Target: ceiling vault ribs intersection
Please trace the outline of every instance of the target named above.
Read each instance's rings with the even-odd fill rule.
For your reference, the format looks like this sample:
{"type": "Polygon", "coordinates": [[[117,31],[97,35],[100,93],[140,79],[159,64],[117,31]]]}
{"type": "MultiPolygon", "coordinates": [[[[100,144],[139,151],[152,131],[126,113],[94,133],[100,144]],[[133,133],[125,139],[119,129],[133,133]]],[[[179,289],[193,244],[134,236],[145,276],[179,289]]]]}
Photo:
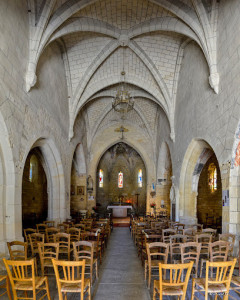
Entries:
{"type": "Polygon", "coordinates": [[[129,70],[126,74],[125,81],[144,93],[146,97],[159,105],[165,113],[169,122],[172,140],[175,140],[174,121],[176,95],[181,62],[185,46],[192,40],[197,43],[203,52],[209,68],[209,84],[217,94],[219,87],[219,76],[217,68],[217,34],[218,4],[217,0],[209,1],[208,6],[201,0],[145,0],[139,1],[133,0],[129,1],[125,0],[48,0],[29,0],[29,59],[26,77],[26,90],[30,91],[37,81],[36,71],[39,58],[50,43],[57,41],[62,50],[68,88],[70,125],[69,126],[69,140],[74,136],[74,124],[80,110],[91,99],[96,99],[94,95],[109,87],[121,81],[121,56],[117,50],[122,47],[128,48],[128,63],[135,62],[136,70],[129,70]],[[79,64],[77,70],[76,65],[77,58],[83,63],[79,64]],[[112,60],[113,67],[108,65],[108,60],[112,60]],[[100,76],[103,72],[105,77],[104,82],[100,76]],[[92,34],[88,38],[84,33],[92,34]],[[96,74],[100,74],[97,78],[96,74]]]}

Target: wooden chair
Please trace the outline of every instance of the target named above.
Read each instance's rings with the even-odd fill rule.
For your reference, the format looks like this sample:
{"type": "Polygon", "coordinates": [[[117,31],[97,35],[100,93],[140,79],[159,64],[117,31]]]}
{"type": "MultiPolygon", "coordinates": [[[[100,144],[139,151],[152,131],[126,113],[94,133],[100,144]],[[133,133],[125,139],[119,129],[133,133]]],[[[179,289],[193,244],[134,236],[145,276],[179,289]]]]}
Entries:
{"type": "Polygon", "coordinates": [[[58,229],[59,227],[60,232],[67,233],[69,226],[68,224],[63,223],[59,223],[57,226],[58,229]]]}
{"type": "Polygon", "coordinates": [[[159,297],[159,300],[163,300],[163,296],[178,296],[178,300],[181,295],[181,300],[185,300],[187,289],[188,284],[193,264],[192,260],[191,262],[184,264],[159,264],[159,280],[154,280],[153,299],[155,300],[156,298],[157,293],[159,297]],[[164,278],[164,274],[168,271],[169,271],[169,279],[164,278]]]}
{"type": "Polygon", "coordinates": [[[190,226],[195,229],[196,229],[197,233],[200,234],[202,232],[203,228],[203,224],[194,224],[190,226]]]}
{"type": "Polygon", "coordinates": [[[202,296],[205,292],[205,300],[209,299],[209,294],[215,294],[215,299],[217,299],[217,295],[219,294],[223,295],[223,299],[226,300],[228,299],[229,290],[233,272],[234,271],[234,267],[236,263],[236,258],[232,261],[220,262],[212,262],[206,261],[206,278],[193,278],[192,285],[192,293],[191,300],[194,300],[196,293],[200,293],[202,296]],[[210,276],[210,269],[215,268],[216,272],[210,276]]]}
{"type": "Polygon", "coordinates": [[[31,248],[32,256],[33,257],[34,257],[39,254],[38,249],[38,243],[44,243],[45,238],[44,234],[38,233],[34,233],[29,235],[31,248]]]}
{"type": "Polygon", "coordinates": [[[67,233],[70,234],[70,242],[73,243],[71,242],[76,242],[80,241],[80,237],[81,231],[79,228],[78,228],[73,227],[69,228],[67,233]]]}
{"type": "Polygon", "coordinates": [[[195,237],[197,233],[197,230],[193,227],[189,227],[191,228],[187,228],[183,230],[183,235],[185,235],[187,239],[187,242],[193,242],[195,241],[195,237]]]}
{"type": "Polygon", "coordinates": [[[86,225],[84,224],[75,224],[75,226],[73,227],[80,229],[81,231],[85,231],[85,229],[86,225]]]}
{"type": "Polygon", "coordinates": [[[100,232],[88,232],[86,238],[87,241],[91,241],[92,242],[94,247],[93,249],[95,258],[99,258],[100,262],[101,265],[102,260],[102,256],[100,242],[100,232]]]}
{"type": "Polygon", "coordinates": [[[27,260],[27,250],[28,246],[27,242],[15,241],[11,241],[13,242],[7,242],[8,249],[9,251],[11,261],[12,260],[27,260]]]}
{"type": "Polygon", "coordinates": [[[24,234],[25,242],[29,243],[27,244],[30,245],[30,236],[29,235],[33,233],[34,233],[38,232],[35,230],[37,229],[28,228],[24,229],[24,234]]]}
{"type": "Polygon", "coordinates": [[[183,231],[185,227],[185,224],[181,223],[178,223],[173,225],[173,230],[174,228],[177,232],[177,234],[183,234],[183,231]]]}
{"type": "Polygon", "coordinates": [[[6,294],[8,295],[9,300],[12,300],[12,298],[10,290],[10,283],[8,275],[0,275],[0,290],[5,290],[1,292],[0,293],[0,297],[6,294]]]}
{"type": "Polygon", "coordinates": [[[213,243],[212,243],[209,245],[210,259],[211,262],[224,261],[226,261],[228,256],[229,248],[229,243],[225,241],[217,241],[213,243]]]}
{"type": "Polygon", "coordinates": [[[14,300],[21,299],[31,299],[36,300],[37,294],[40,292],[45,291],[45,293],[41,295],[40,299],[42,299],[46,296],[50,300],[51,300],[48,281],[47,277],[35,277],[35,270],[34,259],[29,260],[25,261],[21,261],[9,260],[3,259],[8,275],[12,288],[14,300]],[[21,296],[22,297],[18,296],[18,291],[22,292],[23,290],[25,293],[25,297],[21,296]],[[32,291],[33,295],[31,298],[26,294],[30,291],[32,291]]]}
{"type": "Polygon", "coordinates": [[[151,243],[147,243],[146,245],[147,251],[147,260],[145,260],[145,280],[147,280],[147,272],[148,274],[148,288],[150,288],[152,272],[155,268],[155,270],[159,268],[159,263],[163,263],[166,264],[168,259],[169,249],[169,244],[164,243],[160,242],[155,242],[151,243]]]}
{"type": "Polygon", "coordinates": [[[200,277],[202,277],[203,265],[206,261],[210,259],[209,245],[212,243],[212,235],[210,234],[198,234],[200,235],[196,235],[196,241],[197,243],[201,243],[200,260],[200,277]]]}
{"type": "MultiPolygon", "coordinates": [[[[38,248],[40,260],[42,276],[45,276],[45,271],[46,267],[48,272],[49,267],[50,268],[53,268],[52,259],[58,259],[59,253],[59,244],[57,243],[38,243],[38,248]]],[[[55,274],[49,273],[47,272],[47,275],[53,275],[55,274]]]]}
{"type": "Polygon", "coordinates": [[[88,267],[89,267],[89,273],[84,272],[86,273],[84,274],[90,274],[90,279],[91,285],[92,287],[93,279],[93,270],[95,265],[95,269],[96,279],[98,279],[98,262],[97,258],[94,258],[94,247],[93,243],[86,241],[80,241],[78,242],[73,242],[74,255],[74,259],[78,261],[83,260],[85,260],[85,266],[88,267]]]}
{"type": "Polygon", "coordinates": [[[162,232],[162,239],[163,243],[170,243],[171,235],[176,235],[177,233],[178,232],[174,229],[169,228],[167,229],[163,229],[162,232]]]}
{"type": "Polygon", "coordinates": [[[219,241],[225,241],[229,242],[229,256],[232,256],[233,255],[233,251],[235,242],[235,235],[229,233],[225,233],[223,234],[219,234],[219,241]]]}
{"type": "Polygon", "coordinates": [[[217,233],[217,229],[210,228],[206,228],[202,230],[202,234],[203,233],[211,234],[212,236],[212,241],[215,241],[217,233]]]}
{"type": "Polygon", "coordinates": [[[45,224],[41,223],[36,225],[37,229],[37,233],[40,233],[45,235],[46,229],[47,228],[49,227],[45,224]]]}
{"type": "Polygon", "coordinates": [[[54,241],[54,235],[60,232],[60,229],[58,228],[53,227],[49,227],[45,229],[47,230],[45,232],[46,236],[46,239],[47,243],[53,243],[54,241]]]}
{"type": "Polygon", "coordinates": [[[69,262],[70,258],[70,234],[60,232],[54,235],[54,243],[58,243],[59,245],[59,261],[61,256],[67,256],[67,259],[69,262]]]}
{"type": "Polygon", "coordinates": [[[45,224],[49,227],[55,227],[55,221],[51,220],[47,220],[49,221],[43,221],[43,224],[45,224]]]}
{"type": "Polygon", "coordinates": [[[176,259],[174,259],[174,257],[177,257],[177,259],[178,260],[181,260],[181,244],[182,244],[186,242],[186,236],[181,234],[177,234],[175,235],[171,235],[170,238],[170,253],[171,263],[173,263],[176,259]]]}
{"type": "Polygon", "coordinates": [[[85,272],[85,260],[81,261],[58,261],[53,258],[53,265],[56,277],[58,289],[59,300],[63,300],[63,293],[64,295],[64,299],[67,300],[67,293],[80,293],[80,300],[84,300],[84,295],[88,293],[88,299],[91,300],[91,293],[90,280],[85,278],[84,274],[85,272]]]}
{"type": "Polygon", "coordinates": [[[200,253],[201,248],[201,244],[200,243],[192,242],[186,242],[188,243],[181,244],[181,263],[187,263],[191,261],[193,261],[193,266],[195,269],[195,274],[197,278],[198,272],[198,268],[200,253]]]}

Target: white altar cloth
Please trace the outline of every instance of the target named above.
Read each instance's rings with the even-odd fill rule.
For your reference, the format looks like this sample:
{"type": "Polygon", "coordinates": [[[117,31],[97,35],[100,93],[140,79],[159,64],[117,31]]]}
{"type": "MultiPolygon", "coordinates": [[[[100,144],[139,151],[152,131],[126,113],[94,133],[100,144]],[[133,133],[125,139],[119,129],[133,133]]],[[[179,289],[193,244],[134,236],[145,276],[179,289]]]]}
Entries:
{"type": "Polygon", "coordinates": [[[111,205],[106,208],[108,209],[112,209],[113,211],[113,217],[127,217],[127,209],[131,209],[132,211],[132,206],[116,206],[112,205],[111,207],[111,205]]]}

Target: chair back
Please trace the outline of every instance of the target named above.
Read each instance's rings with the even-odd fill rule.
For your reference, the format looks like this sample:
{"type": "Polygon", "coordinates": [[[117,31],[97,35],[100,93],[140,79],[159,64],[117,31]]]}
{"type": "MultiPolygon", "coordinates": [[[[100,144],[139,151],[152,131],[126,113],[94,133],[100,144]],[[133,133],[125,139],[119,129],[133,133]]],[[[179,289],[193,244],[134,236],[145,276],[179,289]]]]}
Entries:
{"type": "Polygon", "coordinates": [[[182,255],[181,254],[181,244],[185,243],[186,241],[186,236],[181,234],[177,234],[175,235],[171,235],[170,238],[170,250],[171,262],[173,263],[175,255],[176,256],[182,255]]]}
{"type": "Polygon", "coordinates": [[[151,265],[151,261],[154,260],[162,261],[163,263],[167,263],[169,250],[169,244],[160,242],[155,242],[151,243],[148,243],[146,244],[148,260],[150,267],[151,265]]]}
{"type": "Polygon", "coordinates": [[[186,235],[187,239],[187,242],[194,242],[195,240],[195,236],[197,232],[197,230],[193,227],[189,228],[187,228],[183,230],[183,234],[186,235]]]}
{"type": "Polygon", "coordinates": [[[37,254],[38,254],[38,243],[44,243],[45,237],[44,239],[44,234],[38,233],[34,233],[29,235],[30,239],[30,243],[31,247],[32,255],[33,256],[37,254]]]}
{"type": "Polygon", "coordinates": [[[216,242],[209,244],[210,260],[211,262],[218,261],[226,261],[228,256],[229,248],[229,242],[223,241],[216,241],[216,242]]]}
{"type": "Polygon", "coordinates": [[[84,283],[85,277],[84,279],[85,269],[85,260],[81,261],[59,261],[55,259],[52,260],[52,261],[56,278],[56,280],[58,288],[59,300],[63,300],[63,298],[62,293],[66,294],[68,292],[80,292],[80,299],[83,300],[84,298],[84,283]]]}
{"type": "Polygon", "coordinates": [[[80,241],[76,242],[73,242],[74,259],[77,261],[81,260],[85,260],[84,259],[88,262],[91,261],[89,262],[93,263],[94,251],[93,243],[86,241],[80,241]]]}
{"type": "Polygon", "coordinates": [[[163,229],[162,232],[162,239],[163,243],[170,243],[171,235],[176,235],[177,233],[178,232],[174,229],[169,228],[167,229],[163,229]]]}
{"type": "Polygon", "coordinates": [[[233,255],[234,246],[235,242],[235,235],[229,233],[225,233],[223,234],[219,234],[219,240],[224,241],[230,242],[229,243],[229,254],[230,256],[233,255]]]}
{"type": "Polygon", "coordinates": [[[67,260],[70,260],[70,234],[60,232],[54,235],[54,243],[58,243],[59,245],[59,255],[67,255],[67,260]]]}
{"type": "Polygon", "coordinates": [[[8,260],[7,260],[3,258],[3,259],[12,288],[14,299],[18,299],[17,294],[17,290],[20,289],[27,291],[28,290],[32,290],[33,292],[33,299],[36,299],[36,291],[35,289],[36,285],[35,274],[34,259],[24,261],[8,260]]]}
{"type": "MultiPolygon", "coordinates": [[[[43,276],[45,276],[45,268],[49,268],[53,267],[52,264],[52,259],[58,259],[59,253],[59,244],[57,243],[38,243],[38,248],[41,266],[42,277],[43,276]]],[[[53,275],[51,274],[47,273],[49,274],[47,275],[53,275]]]]}
{"type": "Polygon", "coordinates": [[[59,228],[51,227],[47,227],[45,232],[46,236],[46,240],[49,244],[50,243],[54,242],[54,235],[60,232],[60,229],[59,228]]]}
{"type": "Polygon", "coordinates": [[[45,234],[46,230],[47,227],[49,227],[45,224],[41,223],[36,225],[37,229],[37,233],[40,233],[45,234]]]}
{"type": "Polygon", "coordinates": [[[181,299],[184,300],[186,296],[187,288],[192,268],[193,264],[192,260],[188,263],[182,264],[163,264],[159,263],[159,291],[160,299],[162,299],[162,296],[168,291],[170,296],[172,291],[174,296],[175,295],[181,296],[181,299]],[[169,276],[168,280],[164,280],[164,275],[165,275],[168,270],[169,272],[169,276]],[[176,293],[179,292],[179,294],[176,293]]]}
{"type": "Polygon", "coordinates": [[[213,241],[216,237],[217,231],[217,229],[210,228],[206,228],[202,230],[202,234],[203,233],[211,234],[213,238],[213,241]]]}
{"type": "Polygon", "coordinates": [[[212,242],[212,235],[208,234],[205,234],[204,233],[196,235],[196,240],[195,240],[197,243],[201,243],[201,249],[200,253],[207,256],[209,259],[209,246],[212,242]]]}
{"type": "Polygon", "coordinates": [[[194,263],[196,277],[198,272],[199,256],[200,258],[201,243],[191,242],[186,242],[188,243],[181,244],[181,262],[183,263],[187,263],[191,261],[195,262],[194,263]]]}
{"type": "Polygon", "coordinates": [[[27,260],[27,250],[28,246],[27,242],[15,241],[11,241],[13,242],[7,242],[8,249],[9,251],[11,261],[12,260],[27,260]]]}
{"type": "Polygon", "coordinates": [[[43,224],[45,224],[49,227],[55,227],[55,221],[51,220],[47,220],[49,221],[43,221],[43,224]]]}
{"type": "Polygon", "coordinates": [[[68,234],[70,234],[70,242],[73,243],[71,242],[76,242],[80,240],[81,229],[73,227],[72,227],[68,229],[68,234]]]}
{"type": "Polygon", "coordinates": [[[69,224],[61,223],[60,222],[57,226],[58,229],[59,227],[60,231],[61,232],[67,232],[69,227],[69,224]]]}
{"type": "Polygon", "coordinates": [[[29,228],[25,228],[27,229],[24,229],[24,237],[26,242],[30,245],[30,236],[29,235],[33,233],[36,233],[36,229],[29,228]]]}

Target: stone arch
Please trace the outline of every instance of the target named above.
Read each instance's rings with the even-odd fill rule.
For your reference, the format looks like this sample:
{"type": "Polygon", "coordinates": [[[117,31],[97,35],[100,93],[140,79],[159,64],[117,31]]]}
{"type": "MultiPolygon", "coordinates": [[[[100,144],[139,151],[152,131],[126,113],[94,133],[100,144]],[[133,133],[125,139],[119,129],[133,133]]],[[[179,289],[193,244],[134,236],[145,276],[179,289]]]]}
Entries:
{"type": "Polygon", "coordinates": [[[7,253],[6,242],[10,240],[21,240],[22,234],[18,216],[19,206],[19,201],[17,188],[16,183],[16,172],[14,164],[11,138],[2,114],[0,112],[0,253],[7,253]]]}
{"type": "Polygon", "coordinates": [[[55,144],[51,139],[47,138],[40,138],[31,144],[32,145],[26,153],[23,160],[24,164],[29,153],[31,149],[37,148],[40,150],[39,153],[40,159],[47,177],[48,187],[48,219],[59,221],[65,220],[68,215],[67,211],[66,202],[70,199],[65,199],[65,181],[62,162],[59,151],[55,144]]]}
{"type": "Polygon", "coordinates": [[[194,139],[188,147],[183,160],[180,177],[179,192],[179,197],[177,205],[177,213],[181,222],[185,222],[187,224],[192,224],[197,223],[196,211],[198,188],[198,183],[201,171],[208,160],[215,153],[211,147],[206,141],[198,139],[194,139]]]}

